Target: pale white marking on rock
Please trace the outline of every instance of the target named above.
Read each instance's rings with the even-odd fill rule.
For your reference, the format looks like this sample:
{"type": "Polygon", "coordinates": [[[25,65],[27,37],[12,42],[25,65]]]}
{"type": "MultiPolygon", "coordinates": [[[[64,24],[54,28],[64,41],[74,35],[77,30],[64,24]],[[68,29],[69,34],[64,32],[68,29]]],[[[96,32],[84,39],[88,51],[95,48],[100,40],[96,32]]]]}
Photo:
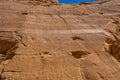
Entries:
{"type": "MultiPolygon", "coordinates": [[[[92,34],[100,33],[104,33],[104,30],[102,29],[78,29],[64,30],[46,30],[32,29],[25,29],[20,32],[27,33],[36,33],[41,34],[39,33],[50,34],[80,34],[89,33],[87,34],[91,33],[89,34],[93,33],[92,34]]],[[[8,29],[4,28],[0,28],[1,31],[12,31],[16,30],[16,28],[12,28],[8,29]]]]}

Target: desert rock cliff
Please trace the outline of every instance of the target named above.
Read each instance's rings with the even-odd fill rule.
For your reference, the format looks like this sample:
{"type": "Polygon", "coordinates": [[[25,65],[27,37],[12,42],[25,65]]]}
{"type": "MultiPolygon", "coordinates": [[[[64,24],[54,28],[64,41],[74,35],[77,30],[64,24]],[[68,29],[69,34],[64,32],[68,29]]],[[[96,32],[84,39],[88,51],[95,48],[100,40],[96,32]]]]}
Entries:
{"type": "Polygon", "coordinates": [[[109,0],[102,2],[88,3],[84,3],[72,5],[58,4],[58,1],[50,0],[0,0],[0,80],[119,80],[120,78],[120,0],[109,0]]]}

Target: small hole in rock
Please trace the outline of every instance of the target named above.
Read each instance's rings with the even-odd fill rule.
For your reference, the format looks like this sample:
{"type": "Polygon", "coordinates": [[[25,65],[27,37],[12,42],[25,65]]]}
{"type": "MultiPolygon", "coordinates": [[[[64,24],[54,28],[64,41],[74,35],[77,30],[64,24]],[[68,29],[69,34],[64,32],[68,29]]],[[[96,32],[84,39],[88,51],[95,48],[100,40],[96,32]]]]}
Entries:
{"type": "Polygon", "coordinates": [[[45,54],[49,54],[49,52],[42,52],[45,54]]]}
{"type": "Polygon", "coordinates": [[[41,58],[44,58],[42,55],[41,58]]]}
{"type": "Polygon", "coordinates": [[[91,53],[87,52],[88,51],[73,51],[71,52],[73,57],[78,59],[83,57],[91,53]]]}
{"type": "Polygon", "coordinates": [[[71,38],[74,40],[84,40],[81,38],[76,36],[71,38]]]}
{"type": "Polygon", "coordinates": [[[99,12],[99,14],[103,15],[104,13],[103,12],[99,12]]]}
{"type": "Polygon", "coordinates": [[[28,15],[28,13],[27,12],[23,12],[22,15],[28,15]]]}

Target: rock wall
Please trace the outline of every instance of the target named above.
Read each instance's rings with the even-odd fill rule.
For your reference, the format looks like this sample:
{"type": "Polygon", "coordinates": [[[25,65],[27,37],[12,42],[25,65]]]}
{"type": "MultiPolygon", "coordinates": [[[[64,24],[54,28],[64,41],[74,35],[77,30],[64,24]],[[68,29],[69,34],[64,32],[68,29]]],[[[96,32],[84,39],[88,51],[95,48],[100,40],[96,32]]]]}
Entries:
{"type": "Polygon", "coordinates": [[[39,5],[35,6],[31,5],[28,5],[28,1],[24,0],[25,1],[20,1],[0,0],[0,80],[120,80],[120,66],[119,59],[120,61],[119,52],[119,32],[120,10],[120,0],[112,0],[104,3],[98,4],[99,3],[87,4],[65,5],[53,5],[47,6],[39,5]]]}
{"type": "Polygon", "coordinates": [[[109,22],[108,23],[108,24],[104,26],[105,30],[106,30],[107,34],[106,34],[108,37],[105,42],[105,51],[113,56],[119,61],[120,61],[120,21],[117,17],[117,20],[116,18],[112,18],[113,20],[109,22]]]}
{"type": "Polygon", "coordinates": [[[47,5],[58,4],[58,1],[56,0],[29,0],[28,3],[34,5],[47,5]]]}

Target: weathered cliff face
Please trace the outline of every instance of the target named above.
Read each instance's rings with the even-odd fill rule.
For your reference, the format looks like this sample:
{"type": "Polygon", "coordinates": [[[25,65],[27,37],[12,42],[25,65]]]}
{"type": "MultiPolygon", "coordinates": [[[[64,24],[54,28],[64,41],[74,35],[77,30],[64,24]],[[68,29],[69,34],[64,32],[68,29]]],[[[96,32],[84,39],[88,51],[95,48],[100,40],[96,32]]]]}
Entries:
{"type": "Polygon", "coordinates": [[[29,0],[28,3],[34,5],[49,5],[58,4],[58,1],[56,0],[29,0]]]}
{"type": "Polygon", "coordinates": [[[89,4],[64,5],[52,5],[48,6],[38,5],[34,6],[32,5],[28,5],[28,0],[19,0],[14,1],[6,0],[0,0],[0,79],[3,80],[120,80],[120,62],[119,64],[120,57],[120,32],[119,28],[120,22],[120,0],[113,0],[106,2],[98,4],[97,3],[89,4]]]}
{"type": "Polygon", "coordinates": [[[44,5],[45,6],[58,4],[58,0],[8,0],[12,2],[17,2],[25,4],[34,5],[34,6],[37,5],[44,5]]]}

